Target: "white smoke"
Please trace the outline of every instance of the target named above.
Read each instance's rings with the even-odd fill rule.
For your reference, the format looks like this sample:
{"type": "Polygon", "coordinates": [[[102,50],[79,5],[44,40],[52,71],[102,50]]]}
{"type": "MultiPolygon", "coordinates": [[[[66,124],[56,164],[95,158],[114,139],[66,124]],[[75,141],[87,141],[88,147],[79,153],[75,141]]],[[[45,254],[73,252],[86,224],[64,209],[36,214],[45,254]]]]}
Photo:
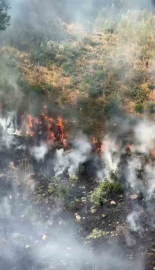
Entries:
{"type": "Polygon", "coordinates": [[[70,177],[71,176],[75,176],[76,173],[81,163],[82,164],[83,163],[89,158],[90,154],[92,148],[86,137],[83,135],[73,141],[73,148],[67,152],[63,152],[65,151],[62,149],[56,151],[55,164],[55,172],[56,176],[63,174],[64,171],[67,170],[70,177]]]}
{"type": "Polygon", "coordinates": [[[16,113],[14,112],[9,112],[7,116],[7,117],[2,118],[1,116],[0,121],[1,137],[1,144],[2,146],[6,146],[8,149],[13,143],[14,145],[15,141],[14,135],[17,127],[16,122],[16,113]]]}
{"type": "Polygon", "coordinates": [[[103,141],[102,144],[101,149],[102,147],[102,158],[104,165],[104,169],[102,170],[98,170],[97,175],[99,179],[103,180],[104,177],[106,177],[106,179],[110,181],[110,173],[112,172],[117,173],[118,167],[118,165],[120,161],[120,147],[116,142],[115,140],[107,136],[106,136],[103,141]]]}
{"type": "Polygon", "coordinates": [[[134,150],[137,150],[142,153],[146,153],[146,154],[151,150],[152,150],[155,144],[155,127],[154,123],[145,120],[145,121],[140,122],[136,127],[134,131],[135,131],[135,137],[137,144],[135,147],[136,149],[134,150]]]}
{"type": "Polygon", "coordinates": [[[141,222],[140,218],[143,212],[141,208],[139,206],[138,208],[132,211],[127,217],[127,221],[130,227],[131,231],[137,232],[141,232],[142,230],[141,222]]]}
{"type": "Polygon", "coordinates": [[[39,163],[39,161],[43,161],[45,157],[45,156],[48,152],[48,148],[46,143],[42,142],[41,142],[39,146],[34,146],[31,150],[30,152],[33,157],[35,157],[35,158],[39,163]]]}

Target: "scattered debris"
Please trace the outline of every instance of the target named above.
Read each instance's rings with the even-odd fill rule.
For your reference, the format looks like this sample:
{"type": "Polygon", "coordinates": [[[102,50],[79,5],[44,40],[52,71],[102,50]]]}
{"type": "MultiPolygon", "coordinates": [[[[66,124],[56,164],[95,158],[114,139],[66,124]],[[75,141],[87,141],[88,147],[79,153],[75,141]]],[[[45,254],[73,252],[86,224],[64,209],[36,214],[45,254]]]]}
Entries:
{"type": "Polygon", "coordinates": [[[133,194],[135,195],[131,195],[130,198],[132,200],[136,200],[140,197],[139,196],[138,194],[133,194]]]}
{"type": "Polygon", "coordinates": [[[42,239],[44,242],[47,238],[47,235],[43,235],[42,239]]]}
{"type": "Polygon", "coordinates": [[[97,212],[97,209],[93,207],[90,209],[91,214],[92,213],[93,214],[97,212]]]}
{"type": "Polygon", "coordinates": [[[75,213],[75,218],[76,222],[80,222],[81,220],[81,216],[79,214],[75,213]]]}
{"type": "Polygon", "coordinates": [[[113,205],[117,205],[115,201],[111,201],[110,204],[113,205]]]}

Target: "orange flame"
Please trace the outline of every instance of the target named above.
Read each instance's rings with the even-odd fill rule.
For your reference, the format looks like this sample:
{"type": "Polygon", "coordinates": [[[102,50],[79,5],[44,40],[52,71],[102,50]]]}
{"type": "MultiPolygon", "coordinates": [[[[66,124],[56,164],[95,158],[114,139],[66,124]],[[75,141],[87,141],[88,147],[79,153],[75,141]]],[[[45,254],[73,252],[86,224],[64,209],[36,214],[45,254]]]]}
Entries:
{"type": "Polygon", "coordinates": [[[95,148],[99,154],[102,152],[102,147],[101,143],[96,139],[98,138],[93,137],[93,138],[92,142],[95,147],[95,148]]]}
{"type": "Polygon", "coordinates": [[[34,136],[34,132],[32,130],[33,125],[32,120],[32,116],[30,115],[26,116],[28,117],[28,123],[26,127],[27,127],[27,129],[26,134],[31,136],[32,138],[34,136]]]}
{"type": "Polygon", "coordinates": [[[58,123],[54,123],[56,122],[50,117],[49,118],[47,108],[45,105],[42,110],[41,114],[39,118],[30,116],[32,115],[27,115],[26,120],[26,134],[30,136],[30,137],[34,137],[36,135],[39,125],[44,125],[40,127],[46,130],[46,135],[47,143],[49,146],[55,143],[59,145],[60,144],[65,148],[67,148],[67,144],[66,140],[68,136],[67,135],[64,128],[63,121],[62,117],[58,117],[58,123]]]}

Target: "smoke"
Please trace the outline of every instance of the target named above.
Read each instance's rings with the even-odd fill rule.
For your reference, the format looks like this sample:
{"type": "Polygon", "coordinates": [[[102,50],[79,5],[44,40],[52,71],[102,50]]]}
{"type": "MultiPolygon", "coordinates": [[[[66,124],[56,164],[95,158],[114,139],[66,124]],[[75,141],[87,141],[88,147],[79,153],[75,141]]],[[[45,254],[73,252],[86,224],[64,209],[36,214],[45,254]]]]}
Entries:
{"type": "MultiPolygon", "coordinates": [[[[35,190],[35,184],[32,179],[33,171],[25,171],[24,176],[21,170],[13,167],[14,175],[13,172],[10,180],[14,188],[9,190],[7,186],[5,189],[5,195],[1,196],[0,208],[1,228],[0,235],[2,244],[1,247],[1,252],[3,259],[1,263],[4,269],[8,269],[12,267],[16,269],[39,269],[43,270],[48,269],[95,269],[93,268],[101,269],[105,264],[105,269],[129,269],[132,265],[129,259],[124,259],[126,255],[119,246],[112,242],[112,246],[107,244],[101,250],[99,254],[94,251],[89,243],[85,243],[86,239],[78,241],[78,236],[76,235],[77,225],[74,220],[73,214],[68,221],[68,212],[63,216],[59,207],[55,205],[51,206],[46,199],[39,204],[40,196],[36,197],[32,195],[35,190]]],[[[55,176],[63,175],[66,170],[69,177],[75,176],[80,165],[90,159],[92,147],[86,136],[80,135],[71,142],[71,149],[67,151],[61,149],[56,151],[54,162],[55,176]]],[[[115,138],[113,141],[110,137],[106,137],[102,145],[104,153],[102,157],[105,166],[104,170],[104,174],[110,170],[117,172],[123,150],[115,138]]],[[[133,203],[133,211],[127,217],[127,222],[132,232],[143,232],[143,224],[141,224],[141,218],[144,212],[143,207],[137,206],[133,203]]],[[[47,145],[43,142],[38,146],[33,146],[30,153],[38,162],[43,161],[48,151],[47,145]]],[[[132,161],[129,166],[134,171],[134,177],[126,171],[126,181],[131,182],[130,178],[132,178],[133,183],[137,181],[135,173],[139,164],[132,161]]],[[[134,262],[134,266],[139,270],[143,269],[143,258],[139,257],[134,262]]],[[[148,144],[148,138],[145,140],[137,135],[136,131],[142,123],[134,128],[136,138],[139,138],[138,143],[148,144]]],[[[147,194],[153,193],[153,188],[149,185],[147,194]]],[[[145,173],[151,174],[151,168],[147,167],[145,173]]],[[[150,131],[147,136],[152,136],[150,131]]],[[[129,200],[130,191],[127,195],[129,200]]],[[[132,190],[134,190],[132,183],[131,185],[132,190]]],[[[147,195],[147,200],[150,201],[150,199],[147,195]]],[[[6,125],[2,123],[6,130],[6,125]]],[[[51,169],[47,165],[47,170],[51,169]]]]}
{"type": "Polygon", "coordinates": [[[142,228],[140,219],[142,214],[143,214],[143,210],[139,207],[136,208],[138,209],[133,210],[127,217],[127,221],[130,227],[131,231],[140,233],[142,232],[142,228]]]}
{"type": "Polygon", "coordinates": [[[79,169],[80,164],[83,164],[89,158],[91,151],[91,146],[87,138],[83,135],[82,137],[80,134],[78,138],[73,140],[72,145],[73,146],[72,149],[65,153],[63,149],[57,150],[56,153],[55,164],[56,162],[55,169],[55,173],[57,177],[67,170],[70,177],[74,177],[77,173],[78,167],[79,169]]]}
{"type": "MultiPolygon", "coordinates": [[[[102,269],[104,263],[104,269],[129,269],[132,265],[130,261],[126,257],[125,253],[117,246],[113,243],[112,247],[107,245],[101,249],[100,253],[96,253],[91,247],[90,245],[78,240],[76,234],[77,228],[73,219],[68,220],[67,213],[65,217],[55,215],[55,211],[47,208],[43,214],[41,210],[41,204],[36,207],[36,203],[30,200],[29,196],[25,196],[25,189],[23,197],[23,189],[20,190],[20,196],[18,193],[18,186],[17,186],[14,178],[11,178],[13,185],[17,187],[11,197],[8,192],[5,197],[1,197],[0,206],[0,220],[1,218],[0,235],[1,251],[0,262],[4,269],[21,269],[25,270],[30,269],[39,269],[43,270],[48,269],[78,269],[102,269]],[[46,218],[43,217],[45,214],[46,218]]],[[[142,258],[138,257],[134,264],[137,270],[141,270],[143,266],[142,258]]]]}
{"type": "Polygon", "coordinates": [[[148,121],[142,121],[135,129],[135,138],[137,142],[137,145],[139,145],[138,149],[135,149],[142,153],[149,153],[149,151],[153,149],[155,140],[155,128],[154,124],[148,121]]]}
{"type": "Polygon", "coordinates": [[[36,146],[31,149],[31,155],[35,157],[35,158],[38,162],[44,160],[45,156],[48,152],[48,148],[46,144],[42,142],[41,141],[40,146],[36,146]]]}
{"type": "Polygon", "coordinates": [[[1,148],[2,146],[5,147],[10,148],[12,144],[15,144],[15,140],[14,135],[13,135],[16,129],[14,122],[15,113],[14,112],[12,113],[8,113],[8,117],[7,118],[3,117],[5,118],[0,118],[1,137],[1,148]]]}
{"type": "MultiPolygon", "coordinates": [[[[80,134],[71,142],[70,150],[58,149],[49,157],[50,161],[46,161],[47,154],[55,149],[50,149],[44,141],[40,141],[39,146],[32,138],[27,138],[24,142],[18,143],[21,133],[18,129],[17,115],[27,95],[19,85],[20,72],[16,61],[10,53],[8,57],[2,53],[2,64],[5,63],[0,76],[1,89],[0,96],[5,104],[5,116],[0,118],[0,131],[1,135],[0,150],[12,151],[14,145],[16,152],[13,158],[16,160],[21,158],[20,168],[14,169],[11,176],[7,174],[2,179],[2,186],[6,184],[0,198],[0,243],[1,247],[0,256],[0,264],[3,269],[43,270],[64,269],[70,270],[97,269],[121,269],[125,270],[132,267],[139,270],[143,270],[143,257],[136,259],[134,267],[128,259],[126,253],[113,240],[111,245],[107,244],[98,252],[77,233],[82,228],[75,223],[72,213],[68,214],[63,203],[63,213],[57,204],[49,203],[52,197],[43,199],[47,193],[47,187],[42,198],[36,192],[35,174],[29,163],[30,155],[39,163],[35,166],[42,171],[41,163],[45,166],[45,176],[48,183],[54,169],[54,175],[63,177],[67,174],[71,178],[78,175],[79,167],[93,157],[98,163],[99,158],[95,158],[96,154],[92,154],[92,146],[87,137],[80,134]],[[28,165],[24,163],[25,155],[28,160],[28,165]],[[11,187],[7,185],[9,179],[11,187]],[[12,108],[16,112],[10,112],[12,108]]],[[[153,160],[150,156],[155,144],[155,124],[147,120],[140,120],[133,117],[121,118],[114,119],[119,131],[111,137],[109,133],[103,140],[102,147],[102,157],[103,169],[95,172],[102,181],[105,176],[111,182],[111,171],[115,174],[120,181],[124,189],[126,203],[130,204],[131,208],[129,212],[127,208],[126,220],[129,228],[133,233],[145,232],[145,225],[154,227],[154,218],[143,223],[143,215],[153,216],[154,208],[155,174],[153,160]],[[126,134],[132,130],[129,140],[132,142],[127,151],[125,148],[123,138],[126,134]],[[137,195],[135,202],[130,196],[137,195]],[[140,194],[144,200],[138,199],[140,194]]],[[[1,43],[13,45],[22,50],[28,50],[31,46],[52,40],[60,41],[69,38],[61,26],[61,21],[87,23],[88,18],[96,18],[98,10],[113,4],[113,1],[81,1],[77,3],[72,1],[23,1],[10,1],[12,7],[10,11],[12,18],[11,25],[3,36],[1,43]]],[[[113,59],[108,67],[113,73],[123,58],[123,64],[127,69],[127,73],[124,77],[124,82],[127,78],[130,84],[136,76],[128,71],[133,64],[137,69],[133,47],[130,43],[130,38],[126,44],[123,39],[126,35],[120,27],[119,21],[126,22],[126,17],[113,16],[113,11],[109,15],[114,25],[116,20],[119,32],[120,42],[125,47],[114,46],[112,53],[113,59]]],[[[150,8],[148,1],[136,1],[136,5],[133,1],[121,1],[121,11],[130,8],[150,8]]],[[[116,72],[119,80],[124,75],[121,69],[116,72]]],[[[135,20],[127,26],[135,26],[133,22],[140,23],[137,15],[135,20]]],[[[102,29],[114,30],[108,26],[104,24],[102,29]]],[[[116,9],[120,10],[120,0],[115,5],[116,9]]],[[[34,109],[31,100],[30,108],[34,109]]],[[[5,173],[9,169],[5,167],[5,173]]],[[[105,17],[101,18],[105,22],[105,17]]]]}

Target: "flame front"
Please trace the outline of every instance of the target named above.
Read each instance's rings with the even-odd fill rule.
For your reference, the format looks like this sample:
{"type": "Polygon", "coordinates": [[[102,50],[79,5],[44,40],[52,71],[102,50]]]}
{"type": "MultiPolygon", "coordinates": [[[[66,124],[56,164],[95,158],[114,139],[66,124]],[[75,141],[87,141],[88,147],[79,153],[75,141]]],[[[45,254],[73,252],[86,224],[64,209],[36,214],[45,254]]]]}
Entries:
{"type": "Polygon", "coordinates": [[[54,144],[58,145],[58,144],[63,146],[65,148],[67,147],[66,138],[67,140],[68,136],[65,132],[65,129],[63,123],[63,119],[62,117],[58,117],[58,122],[56,123],[53,118],[49,117],[48,114],[47,108],[48,107],[44,106],[41,113],[39,117],[34,117],[30,115],[27,115],[26,118],[25,122],[26,130],[26,135],[32,137],[36,137],[39,135],[37,134],[42,134],[42,136],[46,137],[46,141],[49,146],[54,144]]]}
{"type": "Polygon", "coordinates": [[[32,138],[34,136],[34,132],[32,131],[33,125],[33,119],[31,115],[29,115],[27,116],[28,122],[27,126],[26,124],[26,130],[27,128],[26,134],[31,136],[32,138]]]}

